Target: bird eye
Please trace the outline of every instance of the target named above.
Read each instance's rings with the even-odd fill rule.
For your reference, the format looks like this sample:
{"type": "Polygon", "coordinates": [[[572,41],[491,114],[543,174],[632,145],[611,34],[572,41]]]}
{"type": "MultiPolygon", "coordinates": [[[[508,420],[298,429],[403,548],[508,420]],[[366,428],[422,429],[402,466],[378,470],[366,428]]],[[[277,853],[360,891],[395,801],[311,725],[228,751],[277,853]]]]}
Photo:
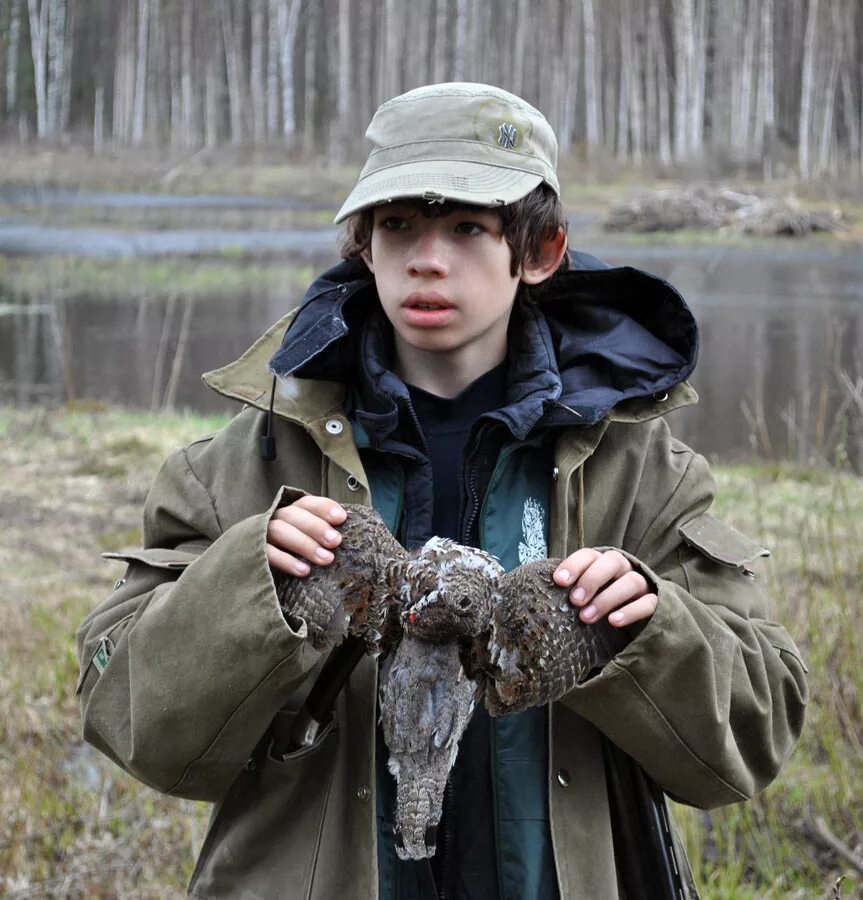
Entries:
{"type": "Polygon", "coordinates": [[[467,609],[471,605],[471,601],[469,597],[465,596],[459,600],[458,604],[461,609],[467,609]]]}

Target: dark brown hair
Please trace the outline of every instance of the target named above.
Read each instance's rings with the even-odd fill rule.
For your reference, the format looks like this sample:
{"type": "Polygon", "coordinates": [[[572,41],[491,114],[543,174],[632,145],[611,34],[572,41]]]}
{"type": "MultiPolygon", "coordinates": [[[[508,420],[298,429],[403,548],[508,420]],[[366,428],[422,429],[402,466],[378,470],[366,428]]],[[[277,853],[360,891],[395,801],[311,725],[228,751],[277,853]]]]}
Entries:
{"type": "MultiPolygon", "coordinates": [[[[459,210],[491,209],[501,215],[502,233],[511,250],[511,275],[515,276],[524,262],[531,264],[539,262],[542,250],[542,243],[555,235],[560,227],[566,231],[566,223],[560,199],[550,187],[543,183],[527,195],[511,204],[495,207],[480,207],[459,203],[430,204],[420,199],[404,201],[409,206],[428,217],[446,215],[459,210]]],[[[368,208],[352,215],[346,220],[344,238],[341,249],[342,259],[357,259],[370,247],[374,221],[374,208],[368,208]]],[[[568,262],[565,254],[560,269],[566,269],[568,262]]]]}

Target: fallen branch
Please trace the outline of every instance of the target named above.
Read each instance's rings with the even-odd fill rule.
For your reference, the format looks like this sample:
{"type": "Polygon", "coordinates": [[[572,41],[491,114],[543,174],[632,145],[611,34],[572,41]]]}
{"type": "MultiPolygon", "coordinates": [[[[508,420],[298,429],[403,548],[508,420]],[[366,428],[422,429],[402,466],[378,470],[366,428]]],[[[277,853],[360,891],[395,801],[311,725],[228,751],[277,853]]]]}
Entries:
{"type": "Polygon", "coordinates": [[[831,850],[846,863],[855,869],[858,873],[863,874],[863,858],[837,838],[829,829],[823,817],[816,816],[811,820],[802,820],[801,825],[801,830],[806,838],[824,848],[831,850]]]}

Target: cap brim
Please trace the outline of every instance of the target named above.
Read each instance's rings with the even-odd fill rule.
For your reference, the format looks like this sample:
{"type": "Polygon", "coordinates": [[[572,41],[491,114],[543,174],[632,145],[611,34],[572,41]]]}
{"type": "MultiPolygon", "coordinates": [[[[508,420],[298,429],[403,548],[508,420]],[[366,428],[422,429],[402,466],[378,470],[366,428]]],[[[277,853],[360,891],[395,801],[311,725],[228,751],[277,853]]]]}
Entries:
{"type": "Polygon", "coordinates": [[[425,160],[380,169],[361,178],[335,217],[334,222],[338,224],[351,215],[364,209],[399,199],[422,198],[430,193],[447,201],[492,207],[512,203],[527,195],[544,180],[542,175],[518,169],[473,162],[446,160],[425,160]]]}

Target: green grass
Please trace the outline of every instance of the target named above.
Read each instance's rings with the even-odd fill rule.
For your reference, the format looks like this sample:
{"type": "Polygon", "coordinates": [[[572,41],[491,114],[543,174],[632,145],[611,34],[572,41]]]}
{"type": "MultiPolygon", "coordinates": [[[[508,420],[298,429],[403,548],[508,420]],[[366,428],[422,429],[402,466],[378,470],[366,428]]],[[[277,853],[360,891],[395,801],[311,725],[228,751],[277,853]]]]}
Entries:
{"type": "MultiPolygon", "coordinates": [[[[180,897],[204,834],[207,807],[160,796],[134,781],[82,743],[74,688],[78,672],[72,634],[87,611],[107,594],[123,566],[99,559],[103,550],[136,545],[140,540],[140,509],[149,483],[166,453],[173,447],[220,427],[225,416],[155,415],[118,409],[22,410],[0,406],[0,794],[0,896],[180,897]]],[[[858,639],[863,576],[863,479],[848,472],[771,463],[714,466],[718,489],[716,513],[761,540],[773,551],[764,577],[774,612],[797,640],[810,670],[811,703],[803,739],[778,781],[752,802],[707,813],[677,807],[676,812],[705,899],[859,897],[861,877],[812,835],[819,818],[836,838],[860,855],[863,840],[863,650],[858,639]],[[831,888],[842,875],[848,876],[835,896],[831,888]]]]}

